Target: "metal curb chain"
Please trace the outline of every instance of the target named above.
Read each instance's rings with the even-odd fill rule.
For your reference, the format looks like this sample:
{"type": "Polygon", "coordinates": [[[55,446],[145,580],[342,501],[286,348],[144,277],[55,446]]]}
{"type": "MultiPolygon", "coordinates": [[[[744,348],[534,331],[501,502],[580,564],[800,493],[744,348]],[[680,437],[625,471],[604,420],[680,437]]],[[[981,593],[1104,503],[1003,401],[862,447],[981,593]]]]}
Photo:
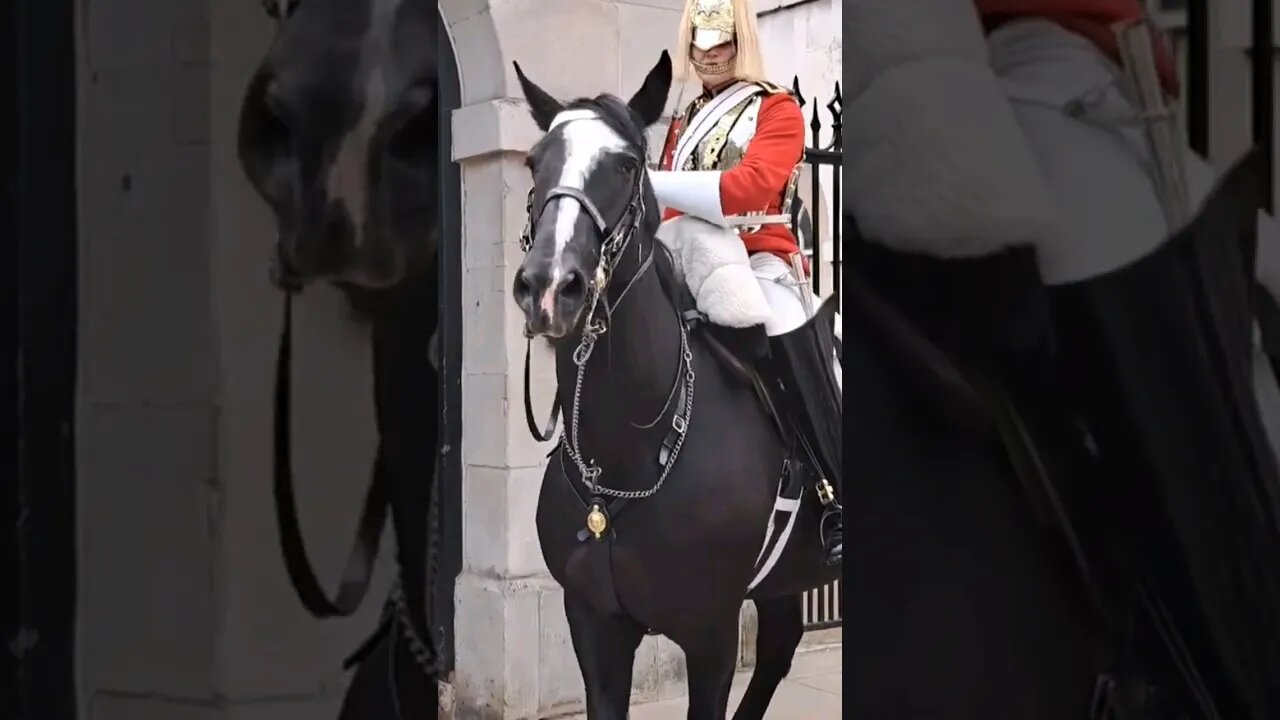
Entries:
{"type": "Polygon", "coordinates": [[[692,413],[696,375],[692,363],[692,354],[688,342],[687,330],[682,322],[680,326],[681,348],[681,358],[686,370],[684,380],[687,391],[684,412],[684,429],[679,431],[671,453],[656,483],[647,490],[621,491],[603,485],[597,482],[602,470],[592,461],[588,463],[583,460],[578,443],[579,412],[581,392],[586,362],[591,352],[591,345],[587,346],[583,362],[579,362],[571,418],[571,433],[568,444],[562,445],[577,467],[584,481],[594,495],[605,495],[625,499],[642,499],[653,495],[659,491],[675,465],[687,433],[687,429],[692,413]]]}
{"type": "Polygon", "coordinates": [[[411,654],[422,670],[428,675],[435,675],[438,663],[431,660],[433,653],[427,644],[414,628],[401,582],[397,579],[390,590],[390,599],[396,624],[402,628],[411,654]]]}

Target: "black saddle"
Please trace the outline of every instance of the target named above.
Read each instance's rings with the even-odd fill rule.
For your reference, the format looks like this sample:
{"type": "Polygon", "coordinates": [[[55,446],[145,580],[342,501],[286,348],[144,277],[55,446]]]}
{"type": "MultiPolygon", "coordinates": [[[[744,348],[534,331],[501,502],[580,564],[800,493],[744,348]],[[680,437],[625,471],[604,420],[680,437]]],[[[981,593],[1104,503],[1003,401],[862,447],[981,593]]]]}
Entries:
{"type": "Polygon", "coordinates": [[[733,328],[712,323],[704,314],[697,310],[689,310],[681,314],[687,326],[700,332],[715,359],[734,378],[753,389],[785,439],[789,438],[791,433],[779,410],[773,393],[777,390],[761,371],[762,365],[769,356],[768,339],[763,324],[744,328],[733,328]]]}

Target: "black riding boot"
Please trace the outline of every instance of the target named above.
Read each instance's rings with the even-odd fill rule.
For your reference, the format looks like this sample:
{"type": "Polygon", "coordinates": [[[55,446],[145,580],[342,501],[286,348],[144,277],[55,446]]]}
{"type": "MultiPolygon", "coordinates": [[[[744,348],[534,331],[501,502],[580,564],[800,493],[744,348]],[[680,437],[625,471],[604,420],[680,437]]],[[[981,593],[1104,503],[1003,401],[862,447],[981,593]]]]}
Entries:
{"type": "Polygon", "coordinates": [[[781,387],[780,401],[811,460],[818,476],[817,491],[825,509],[820,524],[826,563],[833,564],[842,561],[842,467],[841,463],[842,429],[842,395],[833,368],[835,299],[829,297],[806,324],[788,333],[769,338],[771,366],[775,379],[781,387]]]}

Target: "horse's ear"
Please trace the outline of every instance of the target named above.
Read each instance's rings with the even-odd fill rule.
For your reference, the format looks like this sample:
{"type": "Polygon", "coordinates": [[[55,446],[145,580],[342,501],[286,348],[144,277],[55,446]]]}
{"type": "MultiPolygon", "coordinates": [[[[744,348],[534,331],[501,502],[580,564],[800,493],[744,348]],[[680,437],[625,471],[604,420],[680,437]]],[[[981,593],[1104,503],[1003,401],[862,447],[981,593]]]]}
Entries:
{"type": "Polygon", "coordinates": [[[563,109],[563,105],[549,94],[526,77],[518,63],[513,61],[514,68],[526,99],[529,104],[531,115],[540,129],[545,133],[548,129],[552,121],[563,109]]]}
{"type": "Polygon", "coordinates": [[[641,87],[629,101],[628,105],[642,120],[645,127],[652,125],[660,119],[668,98],[672,80],[672,63],[668,52],[664,49],[658,61],[650,71],[641,87]]]}

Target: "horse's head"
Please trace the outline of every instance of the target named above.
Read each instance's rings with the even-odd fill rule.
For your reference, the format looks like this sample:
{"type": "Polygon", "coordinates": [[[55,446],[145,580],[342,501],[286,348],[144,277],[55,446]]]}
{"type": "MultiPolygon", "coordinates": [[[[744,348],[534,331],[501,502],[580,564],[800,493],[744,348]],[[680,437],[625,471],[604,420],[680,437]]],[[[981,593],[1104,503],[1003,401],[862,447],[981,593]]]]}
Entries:
{"type": "Polygon", "coordinates": [[[529,223],[525,236],[526,255],[515,277],[513,297],[525,315],[527,332],[560,339],[579,326],[589,302],[602,293],[613,263],[634,234],[651,235],[657,224],[655,202],[646,172],[645,130],[661,117],[672,81],[672,64],[665,50],[637,93],[626,103],[608,94],[563,105],[526,77],[517,63],[515,69],[536,124],[546,134],[531,150],[526,161],[533,175],[529,223]]]}
{"type": "Polygon", "coordinates": [[[437,21],[434,8],[419,0],[291,0],[273,5],[282,16],[274,41],[249,84],[241,110],[238,153],[245,174],[275,214],[278,233],[275,282],[295,287],[320,278],[365,288],[386,288],[398,283],[433,255],[437,241],[438,194],[437,99],[437,21]]]}

